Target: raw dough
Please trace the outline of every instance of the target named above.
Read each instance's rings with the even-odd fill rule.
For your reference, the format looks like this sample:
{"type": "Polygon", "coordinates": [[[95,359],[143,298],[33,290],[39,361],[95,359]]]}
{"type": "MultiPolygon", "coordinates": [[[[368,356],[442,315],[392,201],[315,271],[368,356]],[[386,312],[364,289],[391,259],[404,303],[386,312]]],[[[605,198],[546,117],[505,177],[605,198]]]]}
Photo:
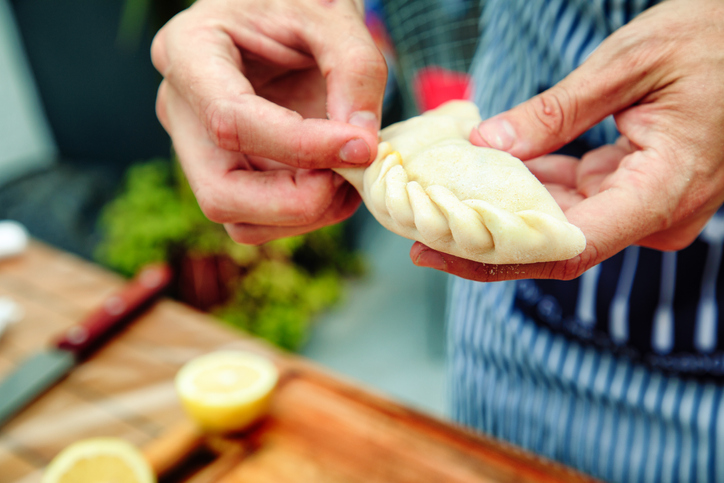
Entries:
{"type": "Polygon", "coordinates": [[[468,140],[469,133],[481,120],[477,107],[468,101],[451,101],[432,111],[388,127],[381,131],[377,159],[368,168],[341,168],[335,170],[356,187],[370,211],[383,226],[399,235],[419,241],[436,250],[475,261],[492,264],[519,264],[569,259],[582,252],[586,244],[584,234],[568,221],[560,208],[547,190],[520,160],[505,152],[474,146],[468,140]]]}

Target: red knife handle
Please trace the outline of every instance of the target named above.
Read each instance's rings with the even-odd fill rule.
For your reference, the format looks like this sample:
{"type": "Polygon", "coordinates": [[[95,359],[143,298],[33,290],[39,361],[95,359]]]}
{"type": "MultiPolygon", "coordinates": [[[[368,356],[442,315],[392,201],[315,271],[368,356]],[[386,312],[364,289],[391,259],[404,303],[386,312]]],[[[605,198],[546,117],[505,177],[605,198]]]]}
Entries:
{"type": "Polygon", "coordinates": [[[102,344],[111,334],[124,325],[144,306],[163,291],[172,279],[172,272],[169,266],[165,264],[154,264],[144,268],[119,292],[107,298],[102,305],[87,316],[84,321],[68,329],[54,344],[57,348],[68,351],[74,354],[77,360],[85,358],[102,344]]]}

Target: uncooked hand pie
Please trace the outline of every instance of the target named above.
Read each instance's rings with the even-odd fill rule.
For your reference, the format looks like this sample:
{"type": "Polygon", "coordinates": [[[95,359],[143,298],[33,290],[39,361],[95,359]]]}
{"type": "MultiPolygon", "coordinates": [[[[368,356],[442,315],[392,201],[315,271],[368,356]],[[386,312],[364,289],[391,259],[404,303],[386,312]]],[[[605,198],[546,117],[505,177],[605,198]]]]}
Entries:
{"type": "Polygon", "coordinates": [[[468,140],[469,133],[481,120],[476,106],[470,102],[452,101],[422,115],[390,126],[381,131],[377,158],[369,167],[335,169],[358,190],[369,210],[382,225],[399,235],[419,241],[436,250],[475,261],[492,264],[519,264],[569,259],[582,252],[587,242],[581,230],[569,223],[560,208],[547,190],[520,160],[505,152],[474,146],[468,140]]]}

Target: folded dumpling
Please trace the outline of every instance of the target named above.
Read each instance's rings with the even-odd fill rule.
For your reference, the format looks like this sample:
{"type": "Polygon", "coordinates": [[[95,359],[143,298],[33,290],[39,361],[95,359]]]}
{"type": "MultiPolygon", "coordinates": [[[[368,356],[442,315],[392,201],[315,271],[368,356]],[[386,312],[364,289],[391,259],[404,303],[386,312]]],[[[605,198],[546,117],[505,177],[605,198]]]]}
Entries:
{"type": "Polygon", "coordinates": [[[468,140],[470,132],[481,120],[477,107],[470,102],[452,101],[422,115],[390,126],[381,131],[377,158],[368,168],[335,169],[358,190],[369,210],[382,225],[399,235],[419,241],[436,250],[475,261],[492,264],[518,264],[569,259],[582,252],[587,242],[581,230],[569,223],[560,208],[547,190],[520,160],[505,152],[474,146],[468,140]]]}

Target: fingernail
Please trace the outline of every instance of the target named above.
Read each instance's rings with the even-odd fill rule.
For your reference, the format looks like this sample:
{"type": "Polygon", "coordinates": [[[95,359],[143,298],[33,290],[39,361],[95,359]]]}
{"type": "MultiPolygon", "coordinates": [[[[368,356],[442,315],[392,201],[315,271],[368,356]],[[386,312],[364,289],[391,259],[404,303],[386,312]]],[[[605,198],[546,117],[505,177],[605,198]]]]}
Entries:
{"type": "Polygon", "coordinates": [[[418,256],[415,261],[415,265],[422,266],[432,268],[437,270],[441,270],[445,271],[447,268],[447,264],[445,260],[442,255],[435,251],[429,250],[422,250],[418,256]]]}
{"type": "Polygon", "coordinates": [[[478,132],[485,142],[491,147],[500,150],[506,150],[511,149],[516,139],[516,134],[514,128],[507,120],[492,118],[478,125],[478,132]]]}
{"type": "Polygon", "coordinates": [[[379,130],[380,124],[377,118],[376,114],[370,111],[358,111],[351,114],[347,123],[357,126],[373,131],[379,130]]]}
{"type": "Polygon", "coordinates": [[[370,149],[365,141],[360,138],[354,138],[346,143],[340,151],[339,156],[343,162],[358,164],[364,164],[369,162],[371,153],[370,149]]]}

